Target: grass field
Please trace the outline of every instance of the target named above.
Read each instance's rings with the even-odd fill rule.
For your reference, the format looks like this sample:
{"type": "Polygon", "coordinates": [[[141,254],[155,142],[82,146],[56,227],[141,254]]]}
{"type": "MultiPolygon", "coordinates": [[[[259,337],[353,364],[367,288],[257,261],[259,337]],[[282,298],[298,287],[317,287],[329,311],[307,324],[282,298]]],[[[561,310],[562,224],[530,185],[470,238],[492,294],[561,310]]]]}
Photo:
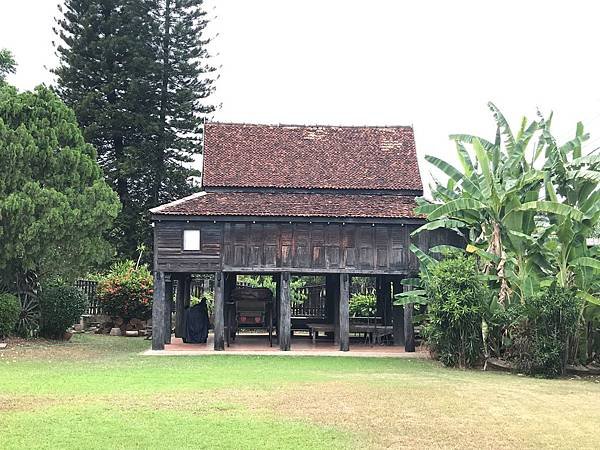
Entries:
{"type": "Polygon", "coordinates": [[[600,444],[600,382],[596,380],[540,380],[504,374],[443,369],[430,360],[245,356],[157,357],[138,355],[150,344],[142,339],[78,335],[66,344],[22,344],[0,351],[0,448],[21,449],[46,448],[303,448],[429,448],[433,447],[488,448],[598,448],[600,444]]]}

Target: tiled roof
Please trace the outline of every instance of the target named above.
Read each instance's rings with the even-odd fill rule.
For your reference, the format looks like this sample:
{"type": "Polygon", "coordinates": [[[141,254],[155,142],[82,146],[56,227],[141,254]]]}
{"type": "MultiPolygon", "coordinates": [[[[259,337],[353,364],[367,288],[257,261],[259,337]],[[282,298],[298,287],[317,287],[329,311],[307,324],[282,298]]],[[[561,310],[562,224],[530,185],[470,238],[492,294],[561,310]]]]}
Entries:
{"type": "Polygon", "coordinates": [[[248,192],[202,192],[180,200],[155,208],[151,212],[155,214],[179,215],[214,216],[258,216],[281,217],[325,217],[348,218],[420,218],[413,212],[416,204],[413,196],[369,194],[282,193],[248,192]]]}
{"type": "Polygon", "coordinates": [[[203,186],[207,188],[214,187],[254,187],[322,189],[366,189],[423,190],[416,155],[413,130],[409,127],[363,127],[260,125],[217,123],[206,123],[205,129],[203,186]]]}

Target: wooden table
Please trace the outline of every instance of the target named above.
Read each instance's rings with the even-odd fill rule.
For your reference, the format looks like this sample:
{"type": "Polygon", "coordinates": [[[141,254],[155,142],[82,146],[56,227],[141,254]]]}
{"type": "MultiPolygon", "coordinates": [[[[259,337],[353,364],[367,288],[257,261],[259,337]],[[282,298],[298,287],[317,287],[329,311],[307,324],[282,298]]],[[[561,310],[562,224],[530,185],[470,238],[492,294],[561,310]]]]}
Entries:
{"type": "MultiPolygon", "coordinates": [[[[349,333],[372,333],[374,338],[379,338],[393,333],[393,326],[378,324],[356,323],[350,322],[349,329],[349,333]]],[[[319,332],[327,333],[328,332],[335,332],[335,325],[326,323],[309,323],[307,326],[311,335],[313,342],[315,342],[319,332]]]]}

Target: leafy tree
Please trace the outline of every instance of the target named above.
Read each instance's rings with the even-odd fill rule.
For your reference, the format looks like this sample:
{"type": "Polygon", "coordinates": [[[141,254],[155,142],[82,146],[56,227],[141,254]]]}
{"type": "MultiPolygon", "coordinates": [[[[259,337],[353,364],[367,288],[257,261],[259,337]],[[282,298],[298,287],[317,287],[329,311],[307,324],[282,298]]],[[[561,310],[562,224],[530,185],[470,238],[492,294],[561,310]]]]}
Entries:
{"type": "Polygon", "coordinates": [[[202,36],[207,22],[201,0],[128,0],[124,2],[115,0],[66,0],[55,30],[60,40],[57,50],[61,64],[55,71],[58,83],[57,90],[68,105],[72,106],[88,140],[98,148],[99,159],[107,178],[119,195],[123,208],[113,233],[121,256],[133,258],[139,243],[152,244],[147,212],[149,208],[188,194],[193,190],[189,177],[198,174],[185,166],[199,150],[201,115],[213,110],[201,102],[213,91],[208,75],[213,69],[205,64],[207,39],[202,36]]]}
{"type": "Polygon", "coordinates": [[[10,51],[6,49],[0,49],[0,83],[4,81],[7,75],[15,72],[16,68],[16,63],[10,51]]]}
{"type": "Polygon", "coordinates": [[[83,139],[73,112],[49,89],[40,86],[32,92],[18,93],[15,88],[6,84],[0,87],[0,210],[0,276],[5,288],[22,293],[28,289],[26,285],[35,284],[39,278],[54,276],[70,277],[84,272],[107,257],[111,248],[103,236],[110,227],[119,210],[118,198],[104,180],[97,162],[95,149],[83,139]]]}

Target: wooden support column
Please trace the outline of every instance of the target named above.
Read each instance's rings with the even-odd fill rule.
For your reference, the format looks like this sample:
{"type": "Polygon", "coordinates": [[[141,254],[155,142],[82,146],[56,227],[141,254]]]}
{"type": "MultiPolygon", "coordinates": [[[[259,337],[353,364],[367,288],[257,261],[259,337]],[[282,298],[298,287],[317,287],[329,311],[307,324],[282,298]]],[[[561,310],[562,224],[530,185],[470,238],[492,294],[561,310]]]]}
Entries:
{"type": "Polygon", "coordinates": [[[182,338],[184,334],[184,314],[185,282],[186,274],[179,273],[176,278],[177,282],[176,296],[175,303],[175,311],[176,315],[175,322],[175,337],[182,338]]]}
{"type": "Polygon", "coordinates": [[[154,288],[153,297],[152,320],[152,350],[163,350],[165,343],[165,309],[166,305],[165,296],[165,287],[164,272],[156,271],[154,274],[154,288]]]}
{"type": "MultiPolygon", "coordinates": [[[[395,346],[402,346],[405,344],[404,327],[404,310],[403,306],[399,305],[394,305],[392,311],[393,338],[393,342],[395,346]]],[[[402,291],[401,277],[394,277],[393,282],[393,294],[392,301],[395,301],[396,295],[401,293],[402,291]]]]}
{"type": "Polygon", "coordinates": [[[392,304],[391,281],[391,277],[384,275],[378,275],[376,278],[376,315],[381,317],[384,325],[390,325],[392,322],[392,304]]]}
{"type": "Polygon", "coordinates": [[[281,274],[280,289],[280,313],[279,317],[280,321],[279,326],[279,335],[278,335],[280,350],[285,351],[289,351],[291,347],[291,277],[289,272],[284,272],[281,274]]]}
{"type": "Polygon", "coordinates": [[[191,288],[192,278],[191,274],[186,274],[184,281],[184,308],[188,308],[190,307],[191,299],[191,288]]]}
{"type": "Polygon", "coordinates": [[[173,292],[173,280],[171,276],[168,282],[165,282],[165,303],[166,301],[165,310],[165,337],[164,341],[166,345],[171,343],[171,338],[172,324],[171,320],[172,314],[173,292]]]}
{"type": "Polygon", "coordinates": [[[214,297],[214,350],[219,351],[224,350],[224,311],[225,277],[223,272],[215,272],[214,297]]]}
{"type": "Polygon", "coordinates": [[[350,284],[349,275],[344,273],[339,276],[340,280],[339,299],[339,335],[340,351],[349,351],[349,299],[350,284]]]}
{"type": "Polygon", "coordinates": [[[334,333],[325,333],[334,339],[334,343],[339,344],[339,300],[338,302],[339,294],[339,278],[338,274],[326,274],[326,322],[334,325],[334,333]]]}
{"type": "Polygon", "coordinates": [[[234,312],[231,305],[226,304],[231,301],[231,295],[236,286],[237,282],[237,275],[233,273],[224,274],[225,279],[224,284],[224,315],[225,341],[227,346],[229,348],[231,339],[235,337],[233,334],[235,330],[233,330],[234,326],[234,320],[233,316],[234,312]]]}
{"type": "Polygon", "coordinates": [[[280,315],[280,310],[281,288],[280,290],[281,282],[281,273],[277,273],[272,276],[275,283],[275,305],[274,303],[275,315],[274,322],[276,330],[277,337],[278,341],[280,336],[279,326],[280,320],[279,321],[280,315]]]}
{"type": "Polygon", "coordinates": [[[414,333],[413,316],[414,306],[412,303],[405,305],[404,310],[404,320],[405,342],[405,352],[415,352],[415,342],[414,333]]]}

